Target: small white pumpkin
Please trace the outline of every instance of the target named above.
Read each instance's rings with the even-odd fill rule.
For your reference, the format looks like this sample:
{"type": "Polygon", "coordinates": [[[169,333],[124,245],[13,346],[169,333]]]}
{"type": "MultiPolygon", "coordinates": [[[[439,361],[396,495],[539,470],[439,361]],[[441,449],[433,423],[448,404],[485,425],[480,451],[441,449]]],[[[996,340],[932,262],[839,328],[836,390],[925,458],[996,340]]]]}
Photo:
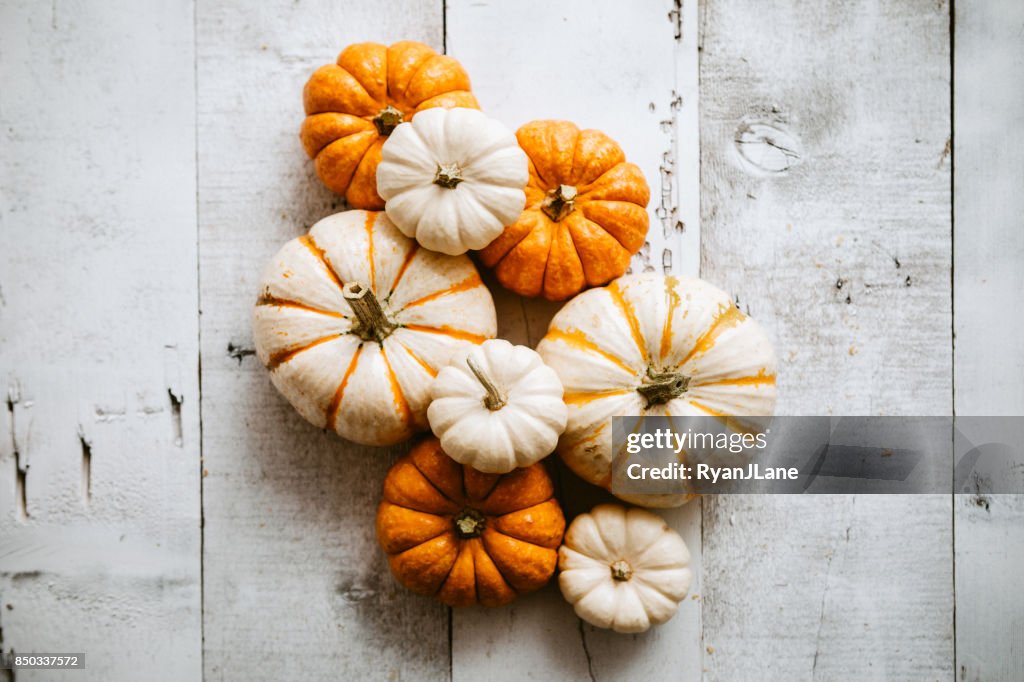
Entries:
{"type": "Polygon", "coordinates": [[[504,473],[533,464],[551,453],[566,425],[568,410],[562,399],[563,389],[555,372],[543,363],[538,353],[528,347],[514,345],[502,339],[494,339],[477,346],[463,349],[454,354],[449,365],[441,370],[431,387],[432,401],[428,408],[427,417],[434,434],[440,438],[442,449],[456,461],[486,473],[504,473]]]}
{"type": "MultiPolygon", "coordinates": [[[[573,299],[557,313],[537,349],[544,361],[560,375],[570,416],[557,450],[569,467],[584,480],[610,490],[612,475],[612,416],[772,416],[776,398],[776,358],[770,341],[761,326],[738,309],[726,293],[700,279],[648,273],[621,277],[607,286],[586,291],[573,299]]],[[[686,503],[692,495],[620,495],[622,499],[645,506],[668,507],[686,503]]]]}
{"type": "Polygon", "coordinates": [[[690,554],[683,539],[657,515],[639,508],[628,508],[615,504],[602,504],[574,519],[567,531],[559,551],[559,585],[565,599],[573,605],[577,615],[589,624],[623,633],[643,632],[670,619],[689,590],[693,574],[689,568],[690,554]]]}
{"type": "Polygon", "coordinates": [[[426,412],[431,382],[453,353],[496,335],[496,316],[492,298],[468,256],[450,257],[423,249],[400,233],[383,212],[353,210],[329,216],[313,226],[309,233],[285,244],[265,269],[253,321],[257,357],[270,369],[272,382],[305,419],[319,427],[334,429],[341,437],[367,445],[391,445],[427,428],[426,412]]]}
{"type": "Polygon", "coordinates": [[[520,216],[526,202],[525,189],[528,179],[528,162],[513,133],[499,122],[474,109],[438,107],[420,112],[412,120],[396,127],[382,148],[382,160],[377,169],[377,191],[384,200],[386,213],[404,234],[415,239],[426,248],[452,255],[462,254],[471,249],[482,249],[502,233],[505,226],[512,223],[520,216]]]}

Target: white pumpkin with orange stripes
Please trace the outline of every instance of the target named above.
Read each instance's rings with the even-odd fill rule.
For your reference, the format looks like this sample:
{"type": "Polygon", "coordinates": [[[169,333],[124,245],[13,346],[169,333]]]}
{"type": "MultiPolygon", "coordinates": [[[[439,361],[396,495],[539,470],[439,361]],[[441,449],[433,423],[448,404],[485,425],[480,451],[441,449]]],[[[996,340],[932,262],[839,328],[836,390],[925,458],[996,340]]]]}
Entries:
{"type": "MultiPolygon", "coordinates": [[[[583,479],[610,490],[612,475],[612,416],[770,416],[776,401],[776,359],[770,341],[760,325],[736,308],[728,294],[700,279],[647,273],[621,277],[605,287],[589,290],[572,299],[554,318],[538,349],[546,364],[557,372],[565,390],[564,399],[569,408],[568,424],[557,450],[569,467],[583,479]]],[[[677,506],[690,499],[691,495],[620,496],[644,506],[677,506]]]]}
{"type": "Polygon", "coordinates": [[[287,243],[275,256],[264,273],[253,322],[257,356],[271,372],[272,382],[305,419],[319,427],[332,429],[344,438],[367,445],[395,444],[427,428],[426,411],[430,399],[429,386],[439,370],[456,351],[495,336],[496,316],[493,301],[469,257],[444,255],[423,249],[400,232],[383,212],[347,211],[322,219],[306,234],[287,243]]]}

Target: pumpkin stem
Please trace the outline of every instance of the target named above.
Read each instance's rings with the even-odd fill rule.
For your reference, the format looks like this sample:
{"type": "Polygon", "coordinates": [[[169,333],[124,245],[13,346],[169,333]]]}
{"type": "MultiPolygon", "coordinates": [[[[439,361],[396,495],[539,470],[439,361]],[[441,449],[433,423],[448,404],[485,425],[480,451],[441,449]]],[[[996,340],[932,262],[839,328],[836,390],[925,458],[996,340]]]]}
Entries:
{"type": "Polygon", "coordinates": [[[647,407],[666,403],[685,393],[690,382],[690,377],[676,372],[657,372],[649,369],[642,385],[636,389],[647,399],[647,407]]]}
{"type": "Polygon", "coordinates": [[[403,122],[403,116],[400,110],[390,105],[388,105],[380,110],[372,120],[380,136],[388,136],[397,126],[403,122]]]}
{"type": "Polygon", "coordinates": [[[478,510],[467,507],[454,517],[453,521],[457,534],[464,539],[479,537],[482,533],[486,525],[486,517],[478,510]]]}
{"type": "Polygon", "coordinates": [[[453,189],[464,180],[461,169],[456,163],[438,165],[435,176],[434,183],[445,188],[453,189]]]}
{"type": "Polygon", "coordinates": [[[343,295],[356,315],[358,324],[354,325],[353,332],[365,341],[375,341],[380,343],[398,327],[387,318],[378,300],[370,288],[358,282],[349,282],[343,286],[343,295]]]}
{"type": "Polygon", "coordinates": [[[610,565],[611,574],[613,579],[617,581],[627,581],[633,576],[633,569],[627,561],[623,560],[618,560],[610,565]]]}
{"type": "Polygon", "coordinates": [[[549,191],[541,206],[541,210],[554,222],[559,222],[575,210],[575,200],[577,196],[577,191],[576,187],[568,185],[561,185],[558,187],[549,191]]]}
{"type": "Polygon", "coordinates": [[[467,356],[466,360],[467,364],[479,382],[482,384],[486,391],[483,403],[488,409],[493,411],[502,408],[506,403],[506,399],[482,369],[472,356],[467,356]]]}

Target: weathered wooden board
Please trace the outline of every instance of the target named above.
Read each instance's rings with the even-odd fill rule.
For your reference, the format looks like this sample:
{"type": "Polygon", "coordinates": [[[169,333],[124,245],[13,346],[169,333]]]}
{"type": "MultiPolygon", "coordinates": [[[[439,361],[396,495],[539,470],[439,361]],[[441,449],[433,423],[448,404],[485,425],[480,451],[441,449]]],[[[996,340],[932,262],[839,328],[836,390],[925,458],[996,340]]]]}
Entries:
{"type": "MultiPolygon", "coordinates": [[[[533,119],[563,118],[584,127],[602,129],[621,144],[628,158],[641,166],[652,188],[650,241],[634,261],[634,271],[696,274],[699,256],[696,35],[696,3],[595,3],[578,1],[513,3],[454,1],[446,2],[446,47],[467,66],[483,109],[513,129],[533,119]]],[[[701,674],[700,604],[689,599],[670,623],[644,635],[625,636],[596,629],[579,621],[553,585],[504,609],[453,612],[452,673],[453,680],[588,679],[699,679],[701,674]]],[[[523,300],[494,288],[499,309],[499,336],[533,346],[541,339],[558,304],[523,300]]],[[[700,504],[663,513],[689,543],[698,580],[692,593],[700,594],[700,504]]],[[[608,499],[560,468],[566,512],[570,516],[608,499]]]]}
{"type": "MultiPolygon", "coordinates": [[[[950,169],[948,154],[950,131],[949,6],[945,3],[834,0],[823,2],[717,0],[702,5],[701,100],[702,276],[735,294],[738,304],[766,326],[778,345],[780,414],[949,414],[951,410],[950,169]]],[[[770,498],[734,496],[704,500],[704,638],[707,679],[949,679],[953,674],[951,507],[950,496],[770,498]]]]}
{"type": "MultiPolygon", "coordinates": [[[[962,0],[955,4],[954,105],[954,237],[955,407],[957,415],[1024,415],[1024,321],[1017,311],[1019,294],[1024,290],[1024,170],[1019,143],[1006,136],[1024,117],[1024,41],[1024,4],[962,0]]],[[[1018,583],[1024,559],[1024,495],[957,496],[955,502],[957,680],[1019,680],[1024,669],[1024,593],[1018,583]]]]}
{"type": "Polygon", "coordinates": [[[390,451],[355,446],[306,424],[272,387],[266,372],[252,356],[250,317],[263,265],[286,240],[302,233],[320,218],[342,209],[340,199],[319,184],[297,138],[303,115],[301,93],[307,77],[352,41],[417,39],[442,48],[441,2],[295,2],[281,0],[258,5],[239,1],[200,3],[198,14],[198,126],[203,386],[204,502],[205,672],[207,679],[326,679],[338,677],[380,679],[439,679],[450,669],[448,609],[403,590],[391,577],[375,538],[373,521],[384,475],[399,448],[390,451]]]}
{"type": "MultiPolygon", "coordinates": [[[[82,3],[6,2],[0,16],[0,221],[4,246],[0,248],[0,385],[6,403],[0,423],[0,638],[4,652],[85,652],[89,680],[197,679],[201,669],[198,335],[195,186],[193,17],[192,4],[143,1],[82,3]]],[[[22,671],[17,679],[54,679],[52,671],[22,671]]]]}

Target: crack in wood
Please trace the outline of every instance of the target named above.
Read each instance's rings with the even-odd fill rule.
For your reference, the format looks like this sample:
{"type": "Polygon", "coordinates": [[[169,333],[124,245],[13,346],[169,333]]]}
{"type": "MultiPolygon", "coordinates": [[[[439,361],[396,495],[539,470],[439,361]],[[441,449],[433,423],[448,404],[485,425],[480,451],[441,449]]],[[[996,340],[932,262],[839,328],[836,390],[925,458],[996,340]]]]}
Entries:
{"type": "Polygon", "coordinates": [[[174,438],[174,445],[180,449],[183,445],[182,404],[183,400],[183,396],[175,393],[172,389],[168,388],[167,393],[170,401],[172,422],[174,438]]]}
{"type": "Polygon", "coordinates": [[[590,651],[586,637],[585,624],[582,619],[578,619],[578,625],[580,638],[583,652],[586,658],[588,675],[591,682],[598,682],[594,671],[592,655],[590,651]]]}
{"type": "Polygon", "coordinates": [[[86,438],[80,424],[78,430],[78,435],[81,451],[81,493],[83,502],[85,507],[89,507],[91,500],[91,469],[92,445],[86,438]]]}
{"type": "Polygon", "coordinates": [[[24,521],[30,516],[27,501],[27,476],[29,465],[22,451],[18,440],[16,419],[17,407],[21,400],[20,384],[15,382],[9,385],[6,402],[8,413],[10,440],[10,447],[15,466],[15,495],[17,507],[17,517],[19,521],[24,521]]]}
{"type": "Polygon", "coordinates": [[[683,0],[674,0],[674,5],[672,10],[668,14],[668,20],[672,23],[674,31],[674,39],[678,42],[682,42],[683,32],[683,0]]]}
{"type": "MultiPolygon", "coordinates": [[[[678,112],[682,106],[682,97],[676,91],[672,91],[669,106],[670,118],[660,121],[661,130],[669,136],[667,149],[662,153],[662,159],[659,168],[660,182],[659,203],[654,213],[661,223],[663,236],[668,240],[675,234],[685,232],[685,224],[680,220],[677,195],[678,189],[676,181],[678,159],[677,146],[678,112]]],[[[666,247],[662,255],[662,269],[664,274],[672,274],[672,251],[666,247]]],[[[645,265],[651,266],[649,270],[645,267],[645,272],[655,270],[650,264],[649,255],[645,265]]]]}
{"type": "Polygon", "coordinates": [[[254,356],[256,352],[254,348],[246,347],[238,345],[232,342],[229,342],[227,348],[227,354],[230,358],[235,359],[240,366],[245,357],[254,356]]]}

